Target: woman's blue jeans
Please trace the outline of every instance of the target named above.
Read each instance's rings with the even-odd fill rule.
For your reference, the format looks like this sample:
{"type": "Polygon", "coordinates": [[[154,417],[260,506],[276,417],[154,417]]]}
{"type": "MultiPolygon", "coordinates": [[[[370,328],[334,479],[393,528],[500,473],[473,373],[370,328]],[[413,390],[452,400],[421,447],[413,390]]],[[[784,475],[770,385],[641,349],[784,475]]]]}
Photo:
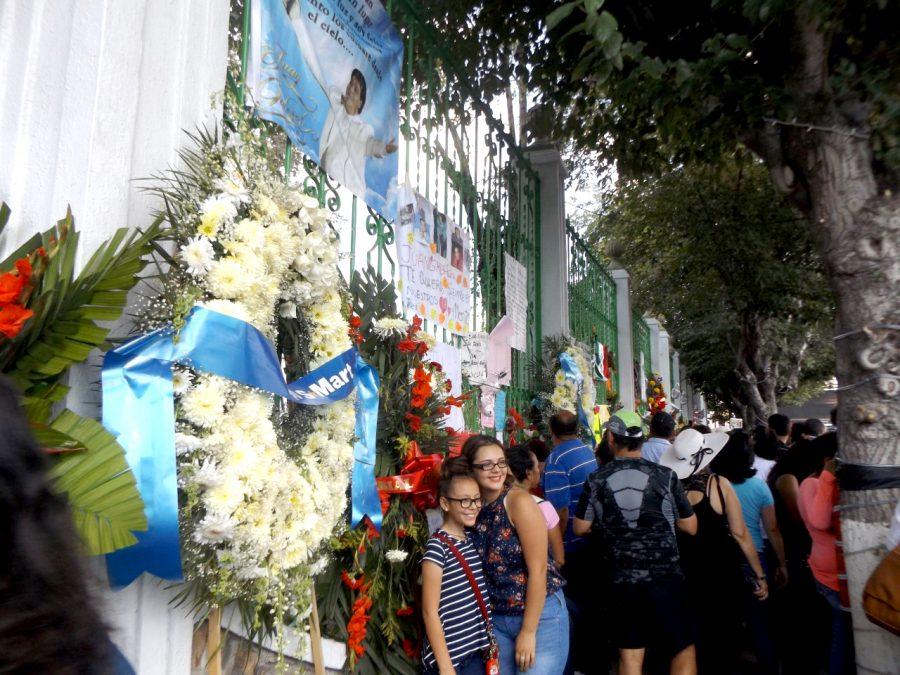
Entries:
{"type": "Polygon", "coordinates": [[[536,639],[536,650],[534,666],[526,671],[520,671],[517,666],[515,655],[515,642],[522,625],[523,615],[511,615],[493,614],[494,630],[500,653],[500,675],[516,675],[523,672],[529,675],[560,675],[565,668],[569,646],[569,617],[563,592],[560,590],[546,598],[544,608],[539,621],[536,639]]]}
{"type": "Polygon", "coordinates": [[[831,641],[829,655],[829,675],[841,675],[855,673],[855,655],[853,639],[852,624],[850,612],[845,611],[841,608],[840,597],[838,592],[816,581],[816,588],[829,604],[831,611],[831,641]]]}

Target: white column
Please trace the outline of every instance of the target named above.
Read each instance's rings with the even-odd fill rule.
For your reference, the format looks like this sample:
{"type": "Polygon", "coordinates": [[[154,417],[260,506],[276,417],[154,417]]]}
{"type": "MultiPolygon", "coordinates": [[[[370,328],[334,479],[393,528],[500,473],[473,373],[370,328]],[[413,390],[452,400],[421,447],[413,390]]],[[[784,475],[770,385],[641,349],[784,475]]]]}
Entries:
{"type": "MultiPolygon", "coordinates": [[[[226,79],[229,0],[130,0],[126,2],[62,0],[0,1],[0,43],[16,47],[0,50],[0,199],[8,203],[13,213],[0,239],[0,258],[16,248],[31,234],[45,230],[65,215],[66,205],[71,205],[80,235],[78,266],[118,227],[146,227],[159,204],[136,180],[176,165],[178,148],[189,141],[184,133],[203,125],[210,129],[222,118],[221,104],[213,105],[212,96],[223,91],[226,79]]],[[[166,583],[145,574],[123,591],[102,593],[106,620],[113,629],[113,637],[137,673],[144,675],[187,675],[191,669],[190,659],[193,621],[186,607],[174,608],[169,604],[176,591],[165,589],[166,583]]],[[[73,388],[66,403],[80,414],[99,415],[97,354],[86,367],[73,368],[67,383],[73,388]]],[[[95,558],[92,569],[103,577],[103,561],[95,558]]]]}
{"type": "Polygon", "coordinates": [[[683,390],[681,387],[681,380],[680,375],[681,371],[680,364],[680,357],[677,351],[673,351],[672,355],[671,390],[673,393],[677,391],[679,395],[676,397],[672,392],[671,403],[681,409],[683,408],[682,401],[683,390]]]}
{"type": "Polygon", "coordinates": [[[667,331],[661,329],[659,333],[659,361],[660,363],[658,372],[663,377],[663,387],[667,400],[671,399],[672,383],[672,379],[670,355],[670,337],[667,331]]]}
{"type": "Polygon", "coordinates": [[[659,339],[662,328],[660,322],[656,319],[645,315],[644,320],[648,326],[650,331],[651,361],[649,365],[650,369],[648,376],[653,373],[661,373],[660,358],[660,350],[659,339]]]}
{"type": "Polygon", "coordinates": [[[631,309],[630,298],[630,276],[623,268],[612,268],[610,272],[616,284],[617,314],[617,367],[619,378],[619,402],[625,410],[633,411],[635,398],[634,385],[634,364],[631,309]]]}
{"type": "Polygon", "coordinates": [[[568,253],[565,228],[565,192],[564,181],[566,174],[561,155],[556,145],[542,142],[532,146],[527,150],[527,155],[540,180],[540,216],[541,220],[540,259],[541,287],[541,331],[543,336],[569,333],[568,271],[568,253]]]}

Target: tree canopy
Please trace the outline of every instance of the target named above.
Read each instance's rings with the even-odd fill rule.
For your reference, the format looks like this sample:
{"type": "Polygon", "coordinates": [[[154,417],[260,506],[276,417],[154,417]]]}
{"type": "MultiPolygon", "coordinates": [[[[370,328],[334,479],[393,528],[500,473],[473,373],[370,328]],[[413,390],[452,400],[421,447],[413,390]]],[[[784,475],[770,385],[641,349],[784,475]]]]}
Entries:
{"type": "Polygon", "coordinates": [[[829,337],[833,306],[823,269],[803,219],[775,192],[761,164],[748,156],[717,165],[690,165],[640,179],[623,180],[603,215],[593,223],[589,236],[605,243],[607,252],[631,272],[636,312],[647,311],[663,320],[693,381],[711,401],[749,421],[773,413],[780,399],[819,387],[833,375],[833,353],[829,337]]]}

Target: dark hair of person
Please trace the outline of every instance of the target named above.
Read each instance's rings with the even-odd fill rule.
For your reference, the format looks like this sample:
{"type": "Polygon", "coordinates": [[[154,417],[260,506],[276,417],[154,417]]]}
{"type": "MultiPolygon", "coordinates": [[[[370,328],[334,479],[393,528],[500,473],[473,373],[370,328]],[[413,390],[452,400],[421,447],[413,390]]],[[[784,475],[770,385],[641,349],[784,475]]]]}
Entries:
{"type": "Polygon", "coordinates": [[[533,453],[529,450],[527,445],[518,445],[509,448],[506,452],[507,461],[510,472],[516,480],[523,481],[527,479],[528,472],[534,468],[535,457],[533,453]]]}
{"type": "Polygon", "coordinates": [[[775,444],[770,435],[767,427],[761,424],[753,428],[751,434],[753,441],[753,450],[755,455],[764,459],[772,461],[777,460],[775,444]]]}
{"type": "Polygon", "coordinates": [[[578,432],[578,418],[570,411],[564,410],[554,414],[550,419],[549,423],[552,434],[558,438],[566,436],[575,436],[578,432]]]}
{"type": "Polygon", "coordinates": [[[608,442],[608,437],[604,433],[600,441],[596,446],[595,450],[595,454],[597,461],[600,466],[606,465],[614,459],[614,456],[608,442]]]}
{"type": "Polygon", "coordinates": [[[526,448],[530,451],[533,452],[539,462],[546,462],[551,450],[541,438],[531,438],[522,445],[522,447],[526,448]]]}
{"type": "Polygon", "coordinates": [[[357,69],[353,69],[351,76],[351,80],[356,79],[360,86],[360,102],[359,113],[361,113],[366,103],[367,89],[366,81],[362,73],[357,69]]]}
{"type": "Polygon", "coordinates": [[[471,468],[473,464],[477,453],[481,448],[489,446],[497,446],[506,451],[502,443],[496,438],[492,436],[480,434],[476,434],[467,438],[461,449],[461,456],[465,458],[471,468]]]}
{"type": "Polygon", "coordinates": [[[634,437],[622,436],[615,434],[610,431],[609,433],[614,437],[616,445],[619,448],[625,449],[628,451],[634,451],[640,448],[644,441],[643,437],[634,437]]]}
{"type": "Polygon", "coordinates": [[[465,457],[458,456],[456,457],[448,457],[441,463],[440,472],[440,478],[438,486],[439,495],[443,497],[448,497],[454,480],[461,478],[466,478],[474,480],[474,477],[470,463],[465,457]]]}
{"type": "Polygon", "coordinates": [[[649,433],[651,437],[667,439],[671,437],[675,429],[675,421],[671,414],[662,411],[658,411],[651,418],[649,426],[649,433]]]}
{"type": "Polygon", "coordinates": [[[786,436],[789,434],[791,426],[791,420],[785,415],[776,413],[769,416],[768,421],[768,426],[774,435],[779,436],[786,436]]]}
{"type": "Polygon", "coordinates": [[[789,450],[779,458],[769,475],[769,483],[773,485],[775,480],[782,475],[794,475],[799,483],[820,470],[823,462],[816,450],[811,440],[801,438],[791,446],[789,450]]]}
{"type": "Polygon", "coordinates": [[[837,427],[837,419],[838,409],[836,406],[831,409],[829,416],[830,422],[833,426],[837,427]]]}
{"type": "Polygon", "coordinates": [[[89,588],[80,545],[66,500],[54,491],[47,477],[48,458],[32,436],[13,389],[5,378],[0,377],[0,418],[3,422],[3,433],[0,437],[0,590],[0,671],[20,673],[50,673],[65,675],[82,675],[107,672],[106,664],[111,657],[111,644],[89,588]]]}
{"type": "Polygon", "coordinates": [[[702,424],[696,424],[693,428],[702,434],[707,434],[711,433],[711,429],[708,425],[700,423],[702,424]]]}
{"type": "Polygon", "coordinates": [[[710,465],[712,472],[726,478],[734,484],[741,484],[758,472],[752,467],[754,455],[750,446],[748,434],[741,430],[734,430],[725,445],[712,461],[710,465]]]}
{"type": "Polygon", "coordinates": [[[838,449],[837,432],[827,432],[810,441],[812,473],[817,473],[822,470],[826,461],[837,456],[838,449]]]}
{"type": "Polygon", "coordinates": [[[817,437],[823,435],[826,431],[824,423],[819,418],[809,418],[804,422],[809,434],[817,437]]]}
{"type": "Polygon", "coordinates": [[[800,440],[805,436],[809,436],[813,434],[804,420],[799,422],[794,422],[791,427],[790,436],[790,443],[792,444],[800,440]]]}

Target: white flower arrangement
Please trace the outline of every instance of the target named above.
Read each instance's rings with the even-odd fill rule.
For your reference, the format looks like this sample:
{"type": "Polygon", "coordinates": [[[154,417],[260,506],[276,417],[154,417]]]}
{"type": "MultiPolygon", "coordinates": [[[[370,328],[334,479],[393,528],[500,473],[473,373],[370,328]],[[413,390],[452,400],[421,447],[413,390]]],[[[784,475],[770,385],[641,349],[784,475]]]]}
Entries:
{"type": "Polygon", "coordinates": [[[591,374],[591,367],[578,347],[566,347],[565,352],[571,356],[579,370],[583,378],[580,391],[575,382],[567,378],[561,368],[557,370],[554,377],[555,387],[549,399],[552,406],[558,410],[567,410],[576,414],[579,401],[590,422],[593,418],[593,410],[596,400],[596,390],[591,374]]]}
{"type": "MultiPolygon", "coordinates": [[[[215,376],[178,367],[174,372],[176,401],[176,449],[180,464],[179,484],[183,491],[182,526],[186,578],[199,585],[211,604],[238,599],[255,604],[262,613],[271,605],[284,610],[306,606],[309,578],[346,509],[346,496],[353,459],[354,395],[333,404],[308,409],[302,429],[285,432],[273,396],[215,376]]],[[[148,321],[177,321],[194,303],[248,322],[270,338],[275,338],[279,319],[299,322],[308,338],[310,371],[352,347],[342,312],[337,239],[328,226],[328,212],[299,188],[288,186],[268,166],[251,143],[208,143],[204,150],[219,161],[204,162],[204,170],[221,175],[200,176],[188,195],[193,206],[182,209],[174,225],[177,245],[173,278],[185,300],[180,303],[151,305],[148,321]]]]}
{"type": "Polygon", "coordinates": [[[385,556],[388,561],[393,564],[398,564],[404,562],[407,558],[409,554],[405,551],[398,549],[391,549],[385,553],[385,556]]]}

